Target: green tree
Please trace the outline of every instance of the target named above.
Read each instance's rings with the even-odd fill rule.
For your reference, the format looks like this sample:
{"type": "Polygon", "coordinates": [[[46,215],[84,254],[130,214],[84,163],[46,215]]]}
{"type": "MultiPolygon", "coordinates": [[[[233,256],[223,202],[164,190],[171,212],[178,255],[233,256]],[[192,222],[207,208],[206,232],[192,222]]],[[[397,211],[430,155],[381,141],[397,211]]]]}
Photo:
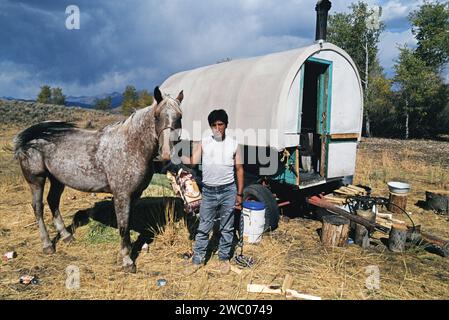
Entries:
{"type": "Polygon", "coordinates": [[[112,107],[112,99],[110,96],[102,99],[96,99],[95,102],[95,109],[105,111],[110,110],[112,107]]]}
{"type": "Polygon", "coordinates": [[[426,0],[423,5],[409,15],[409,19],[412,25],[412,32],[417,40],[417,46],[415,54],[430,67],[434,69],[438,73],[440,73],[445,64],[449,62],[449,2],[440,3],[426,0]]]}
{"type": "Polygon", "coordinates": [[[128,85],[125,90],[123,94],[123,100],[121,108],[122,109],[122,113],[126,116],[130,115],[137,107],[138,103],[138,94],[134,86],[130,85],[128,85]]]}
{"type": "Polygon", "coordinates": [[[395,134],[395,110],[393,101],[394,97],[392,90],[392,81],[386,78],[386,76],[377,59],[372,72],[370,75],[369,81],[370,85],[366,94],[367,98],[364,107],[366,111],[370,116],[372,133],[376,136],[391,136],[395,134]]]}
{"type": "Polygon", "coordinates": [[[428,124],[431,129],[434,129],[433,134],[435,136],[439,134],[449,134],[449,84],[445,84],[441,79],[441,83],[437,96],[432,97],[430,113],[428,119],[428,124]]]}
{"type": "Polygon", "coordinates": [[[50,86],[46,85],[45,85],[41,87],[41,90],[39,94],[38,95],[37,102],[44,103],[46,104],[51,102],[51,90],[50,86]]]}
{"type": "Polygon", "coordinates": [[[52,88],[51,91],[51,103],[57,105],[65,105],[65,95],[63,95],[62,89],[58,87],[56,88],[52,88]]]}
{"type": "Polygon", "coordinates": [[[144,90],[139,93],[138,103],[138,107],[140,108],[144,108],[153,104],[153,98],[147,90],[144,90]]]}
{"type": "Polygon", "coordinates": [[[425,122],[433,112],[431,112],[433,98],[438,95],[442,85],[440,77],[434,72],[433,68],[431,68],[408,48],[400,48],[400,53],[399,58],[395,67],[395,74],[394,82],[398,88],[398,93],[401,98],[401,102],[397,107],[398,113],[404,120],[403,128],[404,132],[404,138],[407,139],[411,136],[416,136],[429,131],[429,124],[425,122]]]}
{"type": "MultiPolygon", "coordinates": [[[[370,26],[368,22],[373,18],[375,13],[373,9],[370,9],[366,3],[360,1],[350,5],[351,12],[347,13],[338,13],[329,17],[328,40],[346,51],[352,58],[357,66],[363,80],[364,86],[365,104],[368,99],[369,81],[371,72],[377,67],[376,64],[377,59],[379,38],[386,26],[381,22],[377,26],[370,26]]],[[[371,136],[370,123],[370,109],[365,108],[365,126],[367,135],[371,136]]]]}
{"type": "Polygon", "coordinates": [[[441,94],[441,98],[444,102],[442,103],[443,107],[439,114],[438,115],[437,120],[438,118],[437,125],[438,133],[448,135],[449,133],[449,85],[447,84],[446,84],[442,86],[441,94]]]}

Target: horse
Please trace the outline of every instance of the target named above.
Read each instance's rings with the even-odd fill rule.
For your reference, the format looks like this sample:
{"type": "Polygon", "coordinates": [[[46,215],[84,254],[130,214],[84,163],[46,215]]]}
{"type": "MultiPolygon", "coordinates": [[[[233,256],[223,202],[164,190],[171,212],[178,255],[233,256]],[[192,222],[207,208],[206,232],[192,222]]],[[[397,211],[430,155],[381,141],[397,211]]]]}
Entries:
{"type": "Polygon", "coordinates": [[[121,242],[122,267],[127,272],[136,273],[136,264],[131,258],[131,245],[129,219],[131,210],[135,202],[150,183],[154,172],[153,161],[157,155],[162,161],[170,161],[170,154],[181,128],[182,113],[180,106],[184,97],[182,90],[176,99],[164,94],[156,87],[154,91],[154,100],[152,105],[137,111],[124,121],[109,125],[98,131],[80,129],[71,123],[59,121],[41,122],[22,131],[14,139],[14,154],[20,165],[23,175],[31,190],[32,204],[45,254],[52,254],[56,252],[55,246],[50,239],[43,218],[43,194],[46,180],[51,181],[47,199],[58,235],[65,242],[70,242],[74,236],[67,230],[59,210],[60,199],[65,186],[81,191],[109,193],[113,194],[113,201],[121,242]]]}

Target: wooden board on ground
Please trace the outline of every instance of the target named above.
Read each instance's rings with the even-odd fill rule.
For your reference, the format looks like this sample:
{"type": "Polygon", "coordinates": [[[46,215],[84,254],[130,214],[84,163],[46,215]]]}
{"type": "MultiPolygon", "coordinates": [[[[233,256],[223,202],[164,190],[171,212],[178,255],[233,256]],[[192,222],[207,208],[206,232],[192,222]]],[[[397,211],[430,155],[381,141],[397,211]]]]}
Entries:
{"type": "Polygon", "coordinates": [[[365,189],[351,185],[347,185],[349,186],[343,186],[338,189],[334,191],[334,194],[348,196],[363,196],[367,195],[367,193],[365,189]]]}
{"type": "Polygon", "coordinates": [[[346,198],[338,197],[337,197],[333,195],[327,195],[323,197],[325,198],[325,199],[333,204],[340,205],[344,205],[346,202],[346,198]]]}

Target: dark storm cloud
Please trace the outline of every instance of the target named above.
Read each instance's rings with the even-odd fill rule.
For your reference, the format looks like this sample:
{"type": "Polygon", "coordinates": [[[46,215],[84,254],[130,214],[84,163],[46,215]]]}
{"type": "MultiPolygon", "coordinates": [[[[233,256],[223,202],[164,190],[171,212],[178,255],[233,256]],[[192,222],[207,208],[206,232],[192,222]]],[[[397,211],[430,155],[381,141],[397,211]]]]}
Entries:
{"type": "MultiPolygon", "coordinates": [[[[151,1],[138,0],[124,1],[101,0],[97,1],[78,0],[62,1],[20,1],[0,0],[0,39],[2,46],[0,53],[0,96],[34,97],[43,83],[61,86],[68,95],[87,95],[122,90],[128,84],[150,89],[175,72],[214,63],[224,58],[238,58],[265,54],[304,46],[313,42],[315,31],[315,0],[253,0],[205,1],[183,0],[151,1]],[[81,30],[66,30],[65,23],[67,17],[65,10],[68,5],[77,5],[81,12],[81,30]]],[[[399,24],[403,23],[403,1],[381,1],[391,8],[390,22],[399,24]]],[[[347,11],[348,0],[333,0],[333,12],[347,11]]]]}
{"type": "MultiPolygon", "coordinates": [[[[78,30],[67,30],[65,26],[66,15],[65,10],[69,2],[49,1],[26,1],[19,2],[8,1],[2,8],[2,12],[7,11],[7,15],[2,19],[0,29],[0,37],[4,49],[0,54],[0,61],[11,61],[17,64],[26,66],[30,72],[37,73],[43,78],[64,82],[74,82],[84,85],[97,81],[102,73],[112,70],[116,67],[114,62],[119,56],[119,52],[109,45],[115,40],[113,26],[108,20],[112,11],[108,13],[106,7],[102,8],[86,5],[82,13],[82,28],[78,30]]],[[[81,2],[80,7],[84,7],[81,2]]]]}

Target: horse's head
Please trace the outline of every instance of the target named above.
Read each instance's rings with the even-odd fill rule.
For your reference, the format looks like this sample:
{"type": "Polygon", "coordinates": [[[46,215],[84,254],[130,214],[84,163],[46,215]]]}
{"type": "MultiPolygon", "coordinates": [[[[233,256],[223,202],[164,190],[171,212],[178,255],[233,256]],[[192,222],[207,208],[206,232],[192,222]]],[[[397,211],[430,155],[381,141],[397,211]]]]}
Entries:
{"type": "Polygon", "coordinates": [[[164,161],[170,160],[171,151],[175,143],[179,141],[181,125],[182,112],[180,108],[180,105],[183,99],[183,91],[181,91],[176,99],[173,98],[168,95],[163,95],[158,86],[154,91],[154,97],[157,103],[154,113],[155,119],[155,126],[157,137],[159,144],[159,152],[160,158],[164,161]]]}

